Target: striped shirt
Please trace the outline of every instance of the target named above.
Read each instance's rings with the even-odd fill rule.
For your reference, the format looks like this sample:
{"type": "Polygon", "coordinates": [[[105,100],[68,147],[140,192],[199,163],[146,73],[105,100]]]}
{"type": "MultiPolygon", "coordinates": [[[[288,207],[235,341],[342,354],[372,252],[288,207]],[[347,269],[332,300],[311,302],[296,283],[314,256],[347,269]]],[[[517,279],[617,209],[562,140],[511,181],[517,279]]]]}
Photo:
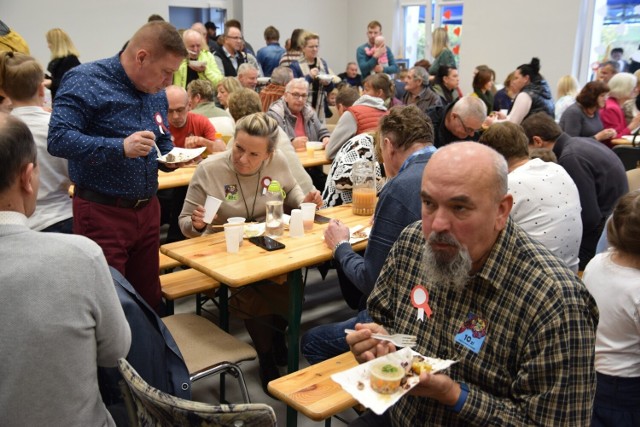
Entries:
{"type": "Polygon", "coordinates": [[[594,346],[598,314],[595,302],[579,279],[546,249],[530,238],[510,218],[506,227],[500,234],[485,264],[462,291],[427,283],[422,257],[424,242],[420,221],[408,226],[393,247],[368,302],[370,316],[390,331],[418,335],[418,345],[414,349],[424,355],[460,361],[447,371],[454,381],[467,383],[470,391],[460,413],[455,413],[435,400],[406,395],[390,410],[394,425],[417,426],[509,425],[582,426],[590,424],[593,398],[595,391],[594,346]],[[483,344],[477,353],[454,340],[470,314],[476,315],[486,326],[483,344]],[[420,283],[428,289],[432,317],[417,321],[417,309],[411,304],[411,290],[420,283]]]}

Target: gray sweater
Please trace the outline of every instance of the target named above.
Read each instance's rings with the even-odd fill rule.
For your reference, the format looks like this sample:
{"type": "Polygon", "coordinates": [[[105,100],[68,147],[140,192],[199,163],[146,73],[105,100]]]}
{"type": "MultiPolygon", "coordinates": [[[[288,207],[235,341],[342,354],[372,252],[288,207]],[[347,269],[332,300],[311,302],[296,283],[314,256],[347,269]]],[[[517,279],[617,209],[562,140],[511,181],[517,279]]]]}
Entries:
{"type": "Polygon", "coordinates": [[[114,422],[102,402],[98,388],[97,366],[114,367],[118,358],[127,356],[131,338],[129,327],[116,294],[108,267],[100,247],[90,240],[82,236],[35,232],[26,228],[26,216],[13,212],[0,212],[0,258],[2,262],[0,273],[0,299],[2,306],[0,313],[0,426],[113,426],[114,422]]]}

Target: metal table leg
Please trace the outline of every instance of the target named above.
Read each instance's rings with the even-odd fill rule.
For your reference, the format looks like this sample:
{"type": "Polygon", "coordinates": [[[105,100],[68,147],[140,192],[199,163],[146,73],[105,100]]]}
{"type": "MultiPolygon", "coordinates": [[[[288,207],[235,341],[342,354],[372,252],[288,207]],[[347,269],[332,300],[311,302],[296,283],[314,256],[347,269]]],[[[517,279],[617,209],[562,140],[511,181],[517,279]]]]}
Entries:
{"type": "MultiPolygon", "coordinates": [[[[296,372],[299,368],[299,349],[300,329],[301,317],[304,289],[304,284],[301,270],[297,270],[288,274],[289,298],[289,331],[288,354],[288,373],[296,372]]],[[[287,405],[287,427],[297,427],[297,412],[287,405]]]]}

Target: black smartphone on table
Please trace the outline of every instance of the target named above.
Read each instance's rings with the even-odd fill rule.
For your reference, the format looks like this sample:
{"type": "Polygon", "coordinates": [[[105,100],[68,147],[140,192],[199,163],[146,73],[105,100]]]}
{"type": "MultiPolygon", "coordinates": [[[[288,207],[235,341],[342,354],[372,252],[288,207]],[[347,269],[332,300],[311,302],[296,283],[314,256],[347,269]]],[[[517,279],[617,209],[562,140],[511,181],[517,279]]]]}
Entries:
{"type": "Polygon", "coordinates": [[[325,224],[329,222],[330,220],[330,218],[317,214],[315,214],[314,218],[314,222],[317,224],[325,224]]]}
{"type": "Polygon", "coordinates": [[[266,236],[257,236],[249,238],[249,241],[254,244],[268,251],[272,251],[286,248],[284,244],[266,236]]]}

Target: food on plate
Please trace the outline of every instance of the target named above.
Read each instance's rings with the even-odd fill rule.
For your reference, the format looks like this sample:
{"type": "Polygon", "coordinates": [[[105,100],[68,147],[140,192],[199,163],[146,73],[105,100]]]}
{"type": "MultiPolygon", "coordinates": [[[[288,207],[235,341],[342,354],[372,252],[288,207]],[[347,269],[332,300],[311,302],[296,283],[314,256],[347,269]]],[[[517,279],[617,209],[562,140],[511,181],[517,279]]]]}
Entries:
{"type": "Polygon", "coordinates": [[[419,376],[423,371],[428,373],[433,370],[433,366],[429,363],[426,360],[423,356],[418,355],[414,355],[412,361],[411,366],[411,370],[419,376]]]}
{"type": "Polygon", "coordinates": [[[367,229],[362,229],[352,233],[352,237],[355,238],[367,238],[368,236],[367,229]]]}
{"type": "Polygon", "coordinates": [[[167,162],[174,162],[176,156],[174,154],[168,153],[165,158],[167,162]]]}
{"type": "Polygon", "coordinates": [[[377,392],[383,394],[391,394],[397,391],[400,387],[401,383],[405,376],[406,372],[404,368],[399,364],[388,362],[384,362],[382,363],[374,364],[370,371],[370,384],[372,389],[377,392]]]}

